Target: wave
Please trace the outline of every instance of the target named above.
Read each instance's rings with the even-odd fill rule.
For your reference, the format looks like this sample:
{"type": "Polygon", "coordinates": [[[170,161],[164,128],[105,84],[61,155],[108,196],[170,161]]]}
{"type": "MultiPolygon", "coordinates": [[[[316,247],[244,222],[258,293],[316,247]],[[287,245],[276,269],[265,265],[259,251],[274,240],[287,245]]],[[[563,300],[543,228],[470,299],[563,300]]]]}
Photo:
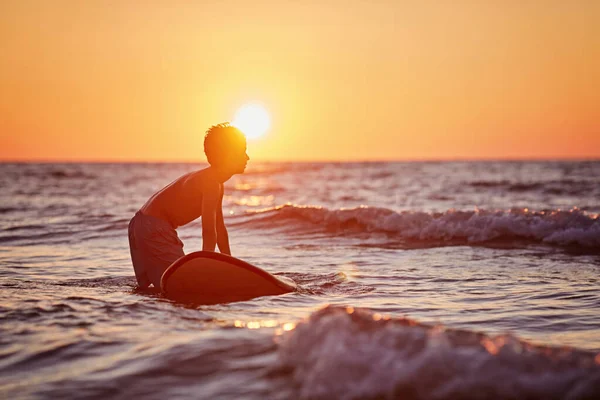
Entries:
{"type": "Polygon", "coordinates": [[[441,326],[430,326],[403,318],[391,318],[367,311],[350,307],[327,307],[314,313],[310,317],[282,336],[278,350],[277,370],[290,376],[297,392],[293,397],[316,399],[341,398],[349,399],[360,398],[452,399],[461,398],[514,398],[577,399],[592,398],[600,392],[600,355],[582,351],[533,345],[509,335],[490,336],[472,331],[447,329],[441,326]]]}
{"type": "Polygon", "coordinates": [[[7,206],[9,207],[0,207],[0,214],[6,214],[10,213],[24,211],[28,209],[25,207],[13,207],[7,206]]]}
{"type": "Polygon", "coordinates": [[[72,243],[78,241],[82,241],[112,237],[122,237],[124,232],[127,228],[129,220],[121,218],[110,221],[95,224],[90,227],[85,227],[82,222],[78,221],[72,223],[75,229],[67,223],[54,224],[53,227],[33,224],[18,225],[5,228],[3,232],[0,232],[0,244],[29,245],[33,243],[40,244],[42,243],[47,244],[72,243]]]}
{"type": "Polygon", "coordinates": [[[278,229],[290,232],[301,232],[308,229],[326,231],[336,234],[345,233],[365,233],[380,232],[408,242],[448,244],[454,245],[469,244],[481,244],[494,241],[524,241],[563,246],[577,246],[587,248],[600,248],[600,219],[598,215],[577,209],[533,211],[528,209],[494,210],[490,211],[479,209],[469,211],[451,210],[440,213],[409,211],[398,212],[385,208],[363,206],[356,208],[331,210],[324,207],[291,205],[287,204],[258,211],[248,211],[243,217],[233,221],[233,225],[241,225],[259,228],[278,229]]]}
{"type": "Polygon", "coordinates": [[[293,273],[275,274],[278,275],[288,277],[294,281],[298,286],[298,292],[311,295],[326,295],[330,296],[334,295],[357,296],[374,291],[375,287],[362,284],[354,281],[350,281],[345,273],[340,271],[338,272],[323,274],[293,273]]]}
{"type": "Polygon", "coordinates": [[[485,181],[487,180],[470,182],[469,186],[478,189],[500,189],[515,193],[530,192],[539,192],[550,195],[569,195],[574,196],[583,194],[588,192],[594,190],[595,182],[586,180],[581,180],[564,179],[544,182],[532,182],[528,183],[522,182],[513,182],[506,180],[485,181]]]}
{"type": "Polygon", "coordinates": [[[244,172],[244,176],[270,175],[274,175],[286,173],[311,172],[320,171],[328,165],[324,163],[300,162],[296,163],[280,162],[263,162],[265,163],[253,164],[251,163],[248,169],[244,172]]]}
{"type": "Polygon", "coordinates": [[[81,165],[73,164],[74,165],[65,166],[64,168],[54,167],[50,169],[43,168],[36,165],[34,165],[29,169],[21,173],[22,176],[43,179],[79,179],[92,180],[97,178],[97,176],[88,172],[81,171],[81,165]]]}

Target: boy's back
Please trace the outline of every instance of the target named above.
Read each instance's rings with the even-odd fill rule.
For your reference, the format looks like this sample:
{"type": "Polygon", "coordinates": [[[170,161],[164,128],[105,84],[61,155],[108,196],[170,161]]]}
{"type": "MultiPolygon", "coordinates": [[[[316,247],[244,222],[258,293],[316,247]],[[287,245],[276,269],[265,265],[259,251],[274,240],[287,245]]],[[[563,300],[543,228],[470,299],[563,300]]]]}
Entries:
{"type": "Polygon", "coordinates": [[[218,196],[219,205],[221,204],[223,192],[223,185],[215,179],[209,168],[192,172],[180,177],[152,196],[144,205],[140,210],[143,214],[156,217],[167,221],[173,229],[185,225],[198,218],[202,215],[203,194],[218,196]]]}

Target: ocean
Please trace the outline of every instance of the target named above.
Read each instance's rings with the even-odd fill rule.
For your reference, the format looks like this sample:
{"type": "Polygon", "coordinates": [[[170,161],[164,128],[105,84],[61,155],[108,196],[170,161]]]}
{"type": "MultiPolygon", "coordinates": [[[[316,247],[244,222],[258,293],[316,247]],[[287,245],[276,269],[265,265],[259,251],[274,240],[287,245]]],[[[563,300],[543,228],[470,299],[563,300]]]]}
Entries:
{"type": "MultiPolygon", "coordinates": [[[[570,161],[306,163],[250,163],[245,174],[235,176],[225,184],[224,210],[233,255],[272,273],[293,279],[301,286],[298,292],[234,303],[205,306],[175,303],[153,292],[136,290],[127,239],[127,223],[149,196],[179,176],[205,164],[136,163],[3,163],[0,171],[0,398],[292,399],[469,399],[600,399],[600,161],[570,161]]],[[[178,230],[186,253],[201,249],[201,222],[197,221],[178,230]]]]}

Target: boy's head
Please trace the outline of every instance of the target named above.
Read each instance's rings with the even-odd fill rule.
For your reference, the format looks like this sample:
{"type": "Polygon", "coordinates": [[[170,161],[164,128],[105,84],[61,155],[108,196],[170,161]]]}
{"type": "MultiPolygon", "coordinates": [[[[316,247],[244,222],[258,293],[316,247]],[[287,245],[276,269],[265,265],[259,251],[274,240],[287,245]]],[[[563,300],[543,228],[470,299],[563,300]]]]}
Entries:
{"type": "Polygon", "coordinates": [[[210,127],[206,132],[204,143],[204,151],[211,166],[224,170],[233,174],[238,173],[243,173],[249,158],[246,152],[246,139],[243,133],[237,128],[227,123],[222,123],[210,127]]]}

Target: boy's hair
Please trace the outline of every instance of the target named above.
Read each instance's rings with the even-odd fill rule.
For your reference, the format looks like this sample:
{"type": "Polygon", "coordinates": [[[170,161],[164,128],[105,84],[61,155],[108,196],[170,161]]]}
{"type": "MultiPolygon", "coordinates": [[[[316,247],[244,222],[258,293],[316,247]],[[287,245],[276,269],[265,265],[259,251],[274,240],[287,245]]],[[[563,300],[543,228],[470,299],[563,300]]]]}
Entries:
{"type": "Polygon", "coordinates": [[[232,147],[241,146],[246,146],[246,139],[243,133],[238,128],[227,123],[221,123],[216,125],[211,126],[206,132],[204,140],[204,150],[209,164],[214,165],[219,163],[232,147]]]}

